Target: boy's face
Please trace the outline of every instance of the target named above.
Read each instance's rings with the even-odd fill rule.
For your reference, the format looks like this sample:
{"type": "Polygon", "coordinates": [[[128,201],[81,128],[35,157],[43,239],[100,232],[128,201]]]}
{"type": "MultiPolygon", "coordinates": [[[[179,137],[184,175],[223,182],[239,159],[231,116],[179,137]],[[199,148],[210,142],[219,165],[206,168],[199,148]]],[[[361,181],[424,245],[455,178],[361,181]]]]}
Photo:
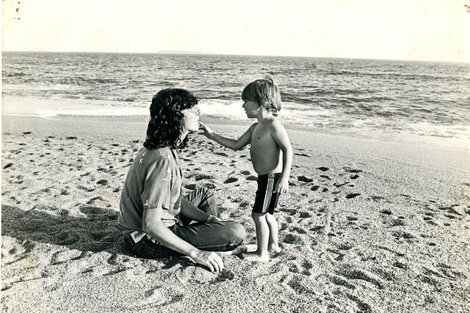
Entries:
{"type": "Polygon", "coordinates": [[[258,113],[260,107],[259,104],[253,101],[247,100],[245,100],[242,106],[243,107],[248,118],[253,118],[257,117],[257,113],[258,113]]]}

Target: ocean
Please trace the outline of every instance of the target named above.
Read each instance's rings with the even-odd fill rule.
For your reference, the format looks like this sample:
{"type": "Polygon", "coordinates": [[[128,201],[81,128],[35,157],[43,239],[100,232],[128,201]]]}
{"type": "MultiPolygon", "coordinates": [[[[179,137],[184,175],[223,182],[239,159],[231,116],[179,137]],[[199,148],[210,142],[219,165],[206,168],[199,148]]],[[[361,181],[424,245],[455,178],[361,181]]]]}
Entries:
{"type": "Polygon", "coordinates": [[[216,55],[150,54],[59,53],[4,52],[2,60],[2,80],[3,114],[35,116],[47,118],[63,115],[148,115],[148,109],[152,96],[162,88],[178,87],[190,90],[199,98],[202,116],[222,117],[237,120],[247,120],[242,108],[241,92],[248,83],[267,74],[273,75],[280,88],[283,105],[280,115],[283,123],[316,129],[368,131],[378,130],[393,133],[409,133],[432,136],[453,137],[466,140],[470,140],[470,64],[350,59],[216,55]]]}

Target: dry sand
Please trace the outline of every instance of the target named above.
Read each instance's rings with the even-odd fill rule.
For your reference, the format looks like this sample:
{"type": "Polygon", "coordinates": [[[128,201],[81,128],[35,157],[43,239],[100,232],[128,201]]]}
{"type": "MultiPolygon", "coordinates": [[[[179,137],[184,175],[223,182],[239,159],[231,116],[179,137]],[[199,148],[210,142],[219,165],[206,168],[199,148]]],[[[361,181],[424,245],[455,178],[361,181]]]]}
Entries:
{"type": "MultiPolygon", "coordinates": [[[[225,270],[220,273],[211,273],[185,259],[143,260],[128,254],[124,249],[121,232],[116,225],[120,191],[128,168],[144,137],[146,122],[145,118],[79,118],[65,117],[50,119],[3,117],[1,307],[3,312],[464,312],[470,311],[470,201],[470,146],[448,138],[432,138],[421,136],[375,135],[313,132],[287,127],[295,152],[289,194],[282,197],[277,215],[283,252],[265,264],[252,263],[235,256],[224,256],[225,270]]],[[[200,135],[192,135],[189,147],[180,154],[183,161],[186,191],[199,184],[216,190],[223,218],[237,220],[245,225],[250,243],[255,242],[254,224],[250,218],[256,184],[247,149],[236,152],[225,149],[200,135]]],[[[214,130],[233,136],[242,133],[249,124],[237,125],[215,120],[205,120],[214,130]]]]}

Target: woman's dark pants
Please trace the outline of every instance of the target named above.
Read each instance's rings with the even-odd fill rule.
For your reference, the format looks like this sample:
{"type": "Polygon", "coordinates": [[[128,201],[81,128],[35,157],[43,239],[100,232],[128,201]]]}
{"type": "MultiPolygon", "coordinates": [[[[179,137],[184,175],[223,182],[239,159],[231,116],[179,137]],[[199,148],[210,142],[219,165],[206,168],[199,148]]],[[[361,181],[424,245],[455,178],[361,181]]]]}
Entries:
{"type": "MultiPolygon", "coordinates": [[[[197,222],[193,222],[188,218],[180,214],[180,220],[182,225],[174,225],[171,229],[176,235],[200,250],[213,251],[228,251],[232,250],[242,243],[246,235],[244,227],[240,224],[233,221],[214,221],[209,223],[197,222]]],[[[152,239],[145,237],[136,244],[132,244],[131,251],[140,257],[145,258],[157,258],[173,256],[182,256],[179,253],[166,247],[152,239]]],[[[217,217],[221,217],[212,192],[205,188],[197,188],[185,197],[188,201],[192,203],[201,210],[217,217]]]]}

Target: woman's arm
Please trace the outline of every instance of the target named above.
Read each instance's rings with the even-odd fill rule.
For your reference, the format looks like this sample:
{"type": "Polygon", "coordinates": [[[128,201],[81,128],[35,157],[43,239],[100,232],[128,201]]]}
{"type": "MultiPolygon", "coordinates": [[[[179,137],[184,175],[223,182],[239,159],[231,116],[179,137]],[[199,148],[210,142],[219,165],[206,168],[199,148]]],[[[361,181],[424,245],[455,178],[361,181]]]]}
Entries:
{"type": "Polygon", "coordinates": [[[221,220],[217,217],[213,215],[208,214],[197,208],[193,203],[186,199],[187,198],[182,197],[181,204],[181,213],[192,220],[202,222],[209,222],[214,220],[219,221],[221,220]]]}
{"type": "Polygon", "coordinates": [[[141,197],[144,204],[142,222],[142,230],[154,238],[167,247],[180,253],[189,256],[197,263],[206,266],[212,271],[220,271],[223,267],[223,263],[220,257],[215,253],[206,252],[198,249],[177,236],[162,223],[163,208],[172,205],[170,200],[171,192],[171,183],[172,177],[171,172],[175,171],[171,161],[166,158],[162,158],[151,165],[146,173],[143,191],[141,197]]]}
{"type": "Polygon", "coordinates": [[[190,244],[177,236],[169,229],[165,226],[161,220],[162,212],[162,207],[156,208],[145,208],[143,216],[143,226],[142,224],[143,231],[151,236],[167,247],[191,258],[194,262],[207,267],[212,271],[219,271],[223,269],[223,262],[220,256],[214,252],[200,250],[190,244]]]}

